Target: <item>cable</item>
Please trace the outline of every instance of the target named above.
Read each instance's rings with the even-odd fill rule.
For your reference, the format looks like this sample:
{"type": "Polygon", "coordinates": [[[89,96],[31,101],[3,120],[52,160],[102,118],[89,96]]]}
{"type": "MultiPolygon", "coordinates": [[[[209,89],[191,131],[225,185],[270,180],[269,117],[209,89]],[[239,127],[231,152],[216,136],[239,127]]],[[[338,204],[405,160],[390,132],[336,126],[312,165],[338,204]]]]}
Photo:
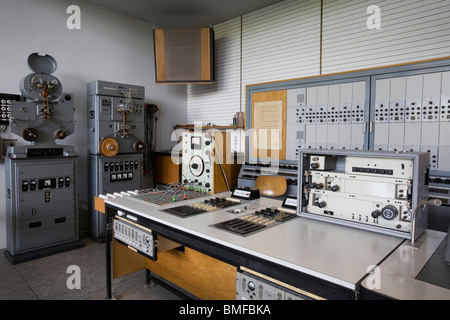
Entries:
{"type": "Polygon", "coordinates": [[[413,213],[412,220],[412,239],[411,241],[413,246],[414,246],[415,240],[415,222],[418,211],[421,207],[425,205],[436,206],[440,206],[442,205],[442,201],[439,199],[434,199],[430,200],[425,200],[420,202],[416,207],[413,213]]]}
{"type": "Polygon", "coordinates": [[[226,184],[228,192],[230,189],[227,177],[222,165],[222,162],[219,150],[217,147],[215,140],[216,139],[213,139],[214,147],[215,152],[219,159],[218,158],[219,166],[220,168],[226,184]]]}

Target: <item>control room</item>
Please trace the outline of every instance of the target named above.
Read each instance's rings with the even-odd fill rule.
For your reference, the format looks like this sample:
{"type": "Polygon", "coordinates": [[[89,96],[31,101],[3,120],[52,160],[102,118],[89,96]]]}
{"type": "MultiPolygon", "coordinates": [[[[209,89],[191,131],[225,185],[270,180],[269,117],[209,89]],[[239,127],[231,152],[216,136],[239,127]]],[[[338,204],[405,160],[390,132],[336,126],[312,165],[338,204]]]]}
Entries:
{"type": "Polygon", "coordinates": [[[287,310],[293,311],[305,300],[450,300],[450,39],[450,0],[407,1],[327,0],[126,0],[0,0],[0,39],[2,43],[0,101],[0,300],[49,300],[170,301],[168,315],[280,315],[287,310]]]}

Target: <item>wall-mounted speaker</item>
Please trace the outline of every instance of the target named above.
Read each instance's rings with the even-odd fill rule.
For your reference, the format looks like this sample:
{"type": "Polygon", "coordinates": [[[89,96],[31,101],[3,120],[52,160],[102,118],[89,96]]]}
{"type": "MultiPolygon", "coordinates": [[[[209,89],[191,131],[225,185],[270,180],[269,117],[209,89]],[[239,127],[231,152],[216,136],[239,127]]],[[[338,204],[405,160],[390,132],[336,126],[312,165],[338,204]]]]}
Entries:
{"type": "Polygon", "coordinates": [[[212,28],[184,28],[182,29],[154,29],[154,36],[155,61],[156,79],[156,83],[213,83],[215,79],[214,68],[214,32],[212,28]]]}

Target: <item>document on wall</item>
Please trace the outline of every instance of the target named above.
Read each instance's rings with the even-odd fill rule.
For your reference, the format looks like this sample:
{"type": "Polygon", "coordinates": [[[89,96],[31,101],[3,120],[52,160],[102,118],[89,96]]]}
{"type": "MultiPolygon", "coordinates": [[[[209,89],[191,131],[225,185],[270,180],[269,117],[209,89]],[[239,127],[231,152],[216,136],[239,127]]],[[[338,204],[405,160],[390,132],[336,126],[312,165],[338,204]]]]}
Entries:
{"type": "Polygon", "coordinates": [[[253,127],[255,131],[257,139],[253,140],[254,149],[265,150],[282,150],[283,114],[283,101],[275,101],[259,102],[254,104],[254,125],[253,127]]]}

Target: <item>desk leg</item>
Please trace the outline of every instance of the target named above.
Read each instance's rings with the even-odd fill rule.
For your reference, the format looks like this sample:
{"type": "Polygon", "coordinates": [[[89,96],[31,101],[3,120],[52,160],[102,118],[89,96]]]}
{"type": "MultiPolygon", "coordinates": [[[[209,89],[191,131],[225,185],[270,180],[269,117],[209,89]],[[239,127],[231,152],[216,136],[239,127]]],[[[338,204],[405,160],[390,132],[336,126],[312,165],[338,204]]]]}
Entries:
{"type": "Polygon", "coordinates": [[[111,217],[109,213],[109,209],[107,207],[106,214],[106,220],[105,237],[106,259],[106,283],[107,295],[107,299],[112,299],[112,285],[111,281],[112,277],[111,266],[111,238],[112,234],[111,225],[111,217]]]}

